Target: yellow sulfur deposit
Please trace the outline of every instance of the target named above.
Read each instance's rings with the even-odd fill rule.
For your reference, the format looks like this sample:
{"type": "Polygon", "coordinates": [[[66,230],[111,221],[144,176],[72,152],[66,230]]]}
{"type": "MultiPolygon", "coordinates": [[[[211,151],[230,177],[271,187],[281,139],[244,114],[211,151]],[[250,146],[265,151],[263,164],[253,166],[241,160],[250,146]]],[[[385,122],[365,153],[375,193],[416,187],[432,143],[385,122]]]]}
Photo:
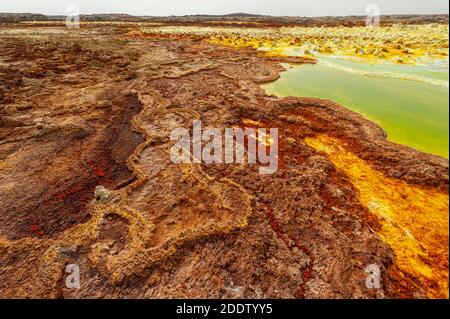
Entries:
{"type": "Polygon", "coordinates": [[[304,141],[310,146],[327,154],[336,167],[345,172],[354,186],[359,192],[359,201],[377,217],[381,225],[379,234],[382,238],[395,252],[395,263],[404,279],[411,276],[417,279],[426,290],[430,298],[448,298],[448,256],[449,222],[448,208],[449,202],[448,194],[431,189],[411,185],[405,182],[390,178],[372,168],[365,162],[355,155],[345,149],[345,145],[339,140],[323,135],[319,135],[314,138],[308,138],[304,141]]]}
{"type": "Polygon", "coordinates": [[[449,26],[444,24],[410,25],[395,24],[391,26],[375,27],[294,27],[267,28],[223,27],[165,27],[141,28],[140,33],[147,34],[194,35],[200,37],[208,42],[235,47],[251,47],[265,51],[269,54],[278,55],[289,55],[292,49],[300,50],[303,54],[308,55],[330,54],[353,57],[371,61],[387,61],[397,63],[418,63],[425,62],[431,59],[448,59],[448,47],[449,43],[448,38],[449,26]]]}

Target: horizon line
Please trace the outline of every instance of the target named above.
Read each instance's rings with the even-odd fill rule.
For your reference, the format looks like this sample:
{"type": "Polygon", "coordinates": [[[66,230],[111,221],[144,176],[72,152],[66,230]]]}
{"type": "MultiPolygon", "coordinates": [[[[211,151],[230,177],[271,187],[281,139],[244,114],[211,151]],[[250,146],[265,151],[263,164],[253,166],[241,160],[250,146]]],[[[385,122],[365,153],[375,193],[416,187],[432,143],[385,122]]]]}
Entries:
{"type": "MultiPolygon", "coordinates": [[[[121,13],[117,12],[113,13],[80,13],[80,16],[107,15],[126,15],[132,17],[138,17],[161,18],[179,17],[200,16],[210,16],[214,17],[229,16],[236,16],[243,15],[265,17],[281,17],[304,18],[315,18],[338,17],[365,17],[366,15],[349,14],[347,15],[334,15],[312,16],[288,15],[273,15],[253,13],[240,12],[232,13],[214,14],[200,13],[180,15],[136,15],[128,13],[121,13]]],[[[449,16],[449,13],[390,13],[388,14],[382,14],[379,16],[417,16],[415,15],[423,16],[444,15],[449,16]]],[[[67,16],[67,13],[57,14],[49,14],[33,12],[4,12],[0,11],[0,14],[30,14],[41,15],[49,17],[67,16]]]]}

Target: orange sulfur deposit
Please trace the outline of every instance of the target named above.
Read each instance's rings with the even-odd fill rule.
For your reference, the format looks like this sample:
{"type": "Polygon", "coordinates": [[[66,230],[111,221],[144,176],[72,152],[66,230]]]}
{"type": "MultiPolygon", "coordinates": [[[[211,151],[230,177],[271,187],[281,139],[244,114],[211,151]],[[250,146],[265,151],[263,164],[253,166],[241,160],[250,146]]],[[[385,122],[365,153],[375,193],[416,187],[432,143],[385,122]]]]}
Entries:
{"type": "Polygon", "coordinates": [[[343,170],[359,193],[359,201],[377,217],[381,226],[378,232],[380,236],[393,250],[395,254],[395,265],[399,270],[397,274],[399,281],[411,285],[412,282],[424,288],[429,298],[448,298],[448,245],[449,235],[448,194],[432,189],[414,186],[402,181],[390,178],[375,170],[362,160],[351,152],[347,151],[343,142],[325,135],[318,135],[313,138],[308,138],[304,141],[310,146],[327,154],[330,159],[338,169],[343,170]]]}

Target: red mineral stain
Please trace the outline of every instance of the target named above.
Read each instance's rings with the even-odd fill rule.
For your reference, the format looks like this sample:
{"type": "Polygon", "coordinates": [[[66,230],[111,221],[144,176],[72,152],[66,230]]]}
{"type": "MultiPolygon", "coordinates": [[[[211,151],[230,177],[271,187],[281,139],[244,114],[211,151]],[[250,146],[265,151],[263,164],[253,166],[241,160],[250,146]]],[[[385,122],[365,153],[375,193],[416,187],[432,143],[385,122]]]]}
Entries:
{"type": "Polygon", "coordinates": [[[282,240],[289,251],[293,252],[293,248],[295,247],[301,251],[309,257],[309,261],[307,269],[301,272],[302,283],[301,283],[299,288],[295,294],[296,298],[303,299],[305,298],[305,289],[308,282],[312,277],[313,270],[314,266],[314,262],[315,258],[309,249],[298,241],[290,236],[283,232],[274,216],[272,207],[269,205],[265,205],[268,212],[268,221],[278,238],[282,240]]]}

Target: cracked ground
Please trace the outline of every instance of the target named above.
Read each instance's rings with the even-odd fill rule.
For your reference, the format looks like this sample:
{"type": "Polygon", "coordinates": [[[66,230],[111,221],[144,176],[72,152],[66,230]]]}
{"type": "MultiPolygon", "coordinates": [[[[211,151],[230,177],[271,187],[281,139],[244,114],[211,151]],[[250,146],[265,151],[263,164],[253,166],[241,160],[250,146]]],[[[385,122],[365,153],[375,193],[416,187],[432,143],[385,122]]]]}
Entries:
{"type": "MultiPolygon", "coordinates": [[[[388,142],[383,131],[375,124],[331,101],[308,98],[280,98],[266,95],[260,84],[276,80],[286,63],[315,63],[311,60],[269,56],[250,48],[230,48],[187,37],[129,36],[125,27],[109,26],[68,30],[63,28],[8,25],[0,31],[0,297],[71,298],[417,298],[448,296],[448,214],[445,231],[430,234],[419,247],[425,251],[419,261],[431,267],[436,276],[427,277],[405,265],[406,256],[387,238],[383,220],[373,212],[373,205],[365,200],[365,189],[339,160],[354,161],[384,184],[397,186],[400,199],[410,203],[414,196],[444,200],[437,213],[448,210],[448,160],[388,142]],[[279,170],[273,175],[260,175],[257,166],[246,164],[175,164],[170,161],[171,131],[178,127],[191,128],[193,120],[202,120],[203,127],[278,127],[280,132],[279,170]],[[72,291],[64,286],[67,264],[78,264],[81,272],[81,289],[72,291]],[[380,265],[382,289],[366,289],[366,268],[369,264],[380,265]],[[106,196],[94,196],[98,185],[105,186],[106,196]],[[440,248],[434,254],[427,250],[427,244],[440,248]]],[[[421,213],[420,205],[409,209],[421,213]]]]}

